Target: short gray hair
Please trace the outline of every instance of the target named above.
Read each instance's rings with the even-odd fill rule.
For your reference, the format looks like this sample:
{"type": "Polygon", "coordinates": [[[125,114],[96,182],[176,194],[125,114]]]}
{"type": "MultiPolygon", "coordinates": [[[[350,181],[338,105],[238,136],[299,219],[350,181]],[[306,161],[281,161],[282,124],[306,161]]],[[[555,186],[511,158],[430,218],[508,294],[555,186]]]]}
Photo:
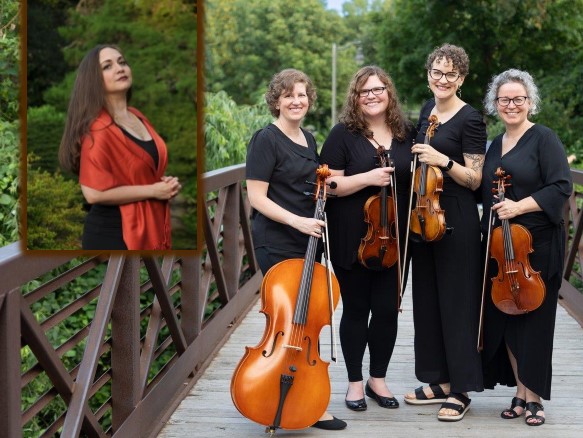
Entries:
{"type": "Polygon", "coordinates": [[[496,115],[497,111],[496,100],[499,88],[503,85],[509,83],[519,83],[524,86],[530,101],[529,115],[538,113],[540,109],[540,98],[538,89],[532,77],[528,72],[516,69],[509,69],[493,77],[489,85],[484,101],[484,106],[487,113],[491,115],[496,115]]]}

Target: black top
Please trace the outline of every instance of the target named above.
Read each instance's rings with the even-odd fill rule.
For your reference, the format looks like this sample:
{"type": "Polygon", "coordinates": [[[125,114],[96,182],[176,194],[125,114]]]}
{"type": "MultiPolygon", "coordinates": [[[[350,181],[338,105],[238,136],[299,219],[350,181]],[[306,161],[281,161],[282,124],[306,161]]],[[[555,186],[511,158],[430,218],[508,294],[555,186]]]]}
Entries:
{"type": "Polygon", "coordinates": [[[155,141],[152,139],[148,140],[144,140],[137,138],[120,126],[120,128],[125,136],[127,137],[142,148],[151,156],[154,161],[156,169],[158,168],[159,158],[158,151],[156,147],[155,141]]]}
{"type": "MultiPolygon", "coordinates": [[[[315,182],[318,165],[318,160],[316,142],[313,136],[307,131],[302,129],[308,143],[308,148],[291,141],[275,124],[271,124],[266,127],[255,132],[248,146],[246,162],[246,180],[257,180],[269,183],[267,197],[286,210],[303,217],[314,217],[315,207],[313,196],[308,196],[304,192],[314,192],[314,187],[305,181],[315,182]]],[[[298,256],[303,256],[306,250],[310,236],[299,231],[289,226],[272,220],[255,210],[253,216],[253,230],[254,248],[268,247],[287,252],[294,253],[298,256]]]]}
{"type": "MultiPolygon", "coordinates": [[[[326,208],[328,219],[328,228],[332,261],[345,269],[351,269],[352,264],[357,261],[358,251],[361,238],[365,237],[368,227],[364,220],[364,206],[369,197],[380,193],[380,186],[369,186],[350,195],[336,198],[330,197],[327,202],[326,208]]],[[[367,172],[377,167],[375,146],[363,135],[349,131],[343,123],[335,125],[324,143],[321,153],[320,162],[328,165],[330,169],[339,170],[344,170],[344,175],[349,176],[367,172]]],[[[410,169],[412,158],[411,147],[413,143],[414,132],[412,126],[403,141],[393,140],[391,147],[390,154],[395,163],[395,173],[397,189],[397,199],[399,214],[400,240],[404,243],[404,233],[407,221],[408,197],[410,186],[410,169]]]]}
{"type": "Polygon", "coordinates": [[[482,194],[484,207],[484,212],[482,220],[482,229],[486,231],[493,198],[492,188],[496,188],[491,181],[496,180],[495,171],[499,166],[511,177],[508,181],[511,185],[505,188],[505,197],[515,201],[519,201],[531,195],[543,211],[527,213],[516,217],[510,221],[523,225],[530,229],[537,227],[547,227],[561,223],[564,203],[572,191],[571,176],[564,148],[560,140],[552,130],[542,125],[535,124],[524,133],[514,148],[502,157],[502,134],[493,140],[487,154],[483,170],[482,194]]]}
{"type": "MultiPolygon", "coordinates": [[[[446,155],[451,159],[464,167],[465,163],[463,154],[485,154],[486,135],[485,124],[481,114],[471,106],[466,104],[447,122],[439,124],[431,140],[430,145],[440,152],[446,155]]],[[[417,143],[424,143],[424,139],[429,125],[428,119],[435,104],[435,100],[431,99],[424,104],[421,110],[417,127],[418,133],[416,140],[417,143]]],[[[449,184],[456,184],[447,172],[443,172],[444,180],[444,192],[449,184]]]]}

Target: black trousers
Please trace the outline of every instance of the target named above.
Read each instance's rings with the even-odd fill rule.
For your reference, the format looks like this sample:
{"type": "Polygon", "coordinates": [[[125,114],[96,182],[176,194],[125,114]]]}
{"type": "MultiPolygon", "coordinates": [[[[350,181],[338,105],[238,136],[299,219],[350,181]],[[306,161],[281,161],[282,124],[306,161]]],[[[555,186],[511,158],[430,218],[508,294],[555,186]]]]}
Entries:
{"type": "Polygon", "coordinates": [[[365,350],[368,344],[370,358],[369,373],[371,377],[384,378],[392,355],[397,335],[398,322],[397,295],[397,270],[394,266],[390,270],[377,271],[369,270],[358,263],[354,263],[351,270],[347,270],[335,265],[334,270],[339,283],[343,302],[343,312],[340,324],[340,340],[350,382],[355,382],[363,380],[362,367],[365,350]]]}

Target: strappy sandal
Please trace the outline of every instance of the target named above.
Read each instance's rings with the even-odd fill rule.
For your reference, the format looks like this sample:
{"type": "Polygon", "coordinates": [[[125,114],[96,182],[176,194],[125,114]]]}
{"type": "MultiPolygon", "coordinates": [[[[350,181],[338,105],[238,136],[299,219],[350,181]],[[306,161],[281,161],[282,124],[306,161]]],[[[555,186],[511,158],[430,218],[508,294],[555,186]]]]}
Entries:
{"type": "Polygon", "coordinates": [[[540,411],[544,412],[544,408],[542,404],[537,402],[527,402],[526,405],[525,412],[530,410],[531,415],[526,416],[525,419],[526,424],[530,426],[539,426],[545,423],[545,417],[535,414],[540,411]],[[528,419],[532,419],[539,420],[536,422],[529,422],[528,419]]]}
{"type": "Polygon", "coordinates": [[[518,397],[514,397],[511,403],[511,407],[501,412],[500,416],[504,419],[512,419],[520,417],[525,412],[526,404],[525,400],[518,397]],[[523,409],[522,413],[518,414],[514,409],[515,407],[519,407],[523,409]]]}
{"type": "Polygon", "coordinates": [[[438,404],[446,401],[448,395],[444,393],[444,392],[440,385],[436,384],[430,384],[429,387],[433,393],[433,397],[429,398],[423,390],[423,385],[415,389],[415,399],[404,398],[404,401],[409,404],[416,405],[438,404]]]}
{"type": "Polygon", "coordinates": [[[454,403],[448,402],[444,402],[441,406],[440,410],[445,408],[457,411],[459,415],[446,415],[438,413],[437,418],[441,421],[448,421],[452,422],[459,421],[464,417],[469,408],[470,402],[471,404],[471,399],[460,393],[453,393],[453,392],[449,394],[449,397],[453,398],[462,403],[462,405],[454,403]]]}

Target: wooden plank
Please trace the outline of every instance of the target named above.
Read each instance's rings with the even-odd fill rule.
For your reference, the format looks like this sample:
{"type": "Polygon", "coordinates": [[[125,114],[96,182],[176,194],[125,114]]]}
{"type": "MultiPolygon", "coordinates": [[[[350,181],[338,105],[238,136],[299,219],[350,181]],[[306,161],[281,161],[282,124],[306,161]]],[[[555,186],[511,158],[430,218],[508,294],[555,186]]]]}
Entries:
{"type": "MultiPolygon", "coordinates": [[[[434,405],[415,407],[402,402],[404,394],[420,384],[414,375],[413,328],[410,286],[403,301],[404,311],[400,317],[398,337],[387,375],[387,383],[402,405],[396,410],[382,409],[369,399],[367,412],[352,412],[344,406],[347,378],[342,356],[339,352],[338,364],[331,364],[329,370],[332,386],[332,392],[329,410],[332,414],[347,421],[349,427],[343,431],[330,432],[313,428],[297,431],[278,430],[276,435],[281,437],[324,436],[339,438],[374,436],[409,437],[447,436],[482,437],[485,433],[498,437],[536,436],[545,437],[578,437],[583,427],[583,399],[580,395],[580,389],[583,384],[583,329],[562,307],[558,306],[553,365],[552,401],[544,401],[547,422],[542,428],[526,427],[523,419],[507,421],[500,418],[499,412],[508,406],[515,390],[500,385],[494,390],[470,394],[472,401],[471,409],[462,421],[455,423],[439,422],[435,417],[440,406],[434,405]]],[[[265,328],[265,317],[259,311],[259,301],[237,328],[159,434],[159,438],[190,437],[256,437],[265,436],[263,427],[244,418],[233,405],[230,395],[230,381],[233,370],[243,354],[245,346],[257,346],[265,328]]],[[[329,333],[325,327],[321,335],[321,356],[325,361],[330,359],[329,333]]],[[[339,322],[342,310],[340,305],[335,316],[339,322]]],[[[367,354],[363,374],[367,375],[367,354]]]]}

